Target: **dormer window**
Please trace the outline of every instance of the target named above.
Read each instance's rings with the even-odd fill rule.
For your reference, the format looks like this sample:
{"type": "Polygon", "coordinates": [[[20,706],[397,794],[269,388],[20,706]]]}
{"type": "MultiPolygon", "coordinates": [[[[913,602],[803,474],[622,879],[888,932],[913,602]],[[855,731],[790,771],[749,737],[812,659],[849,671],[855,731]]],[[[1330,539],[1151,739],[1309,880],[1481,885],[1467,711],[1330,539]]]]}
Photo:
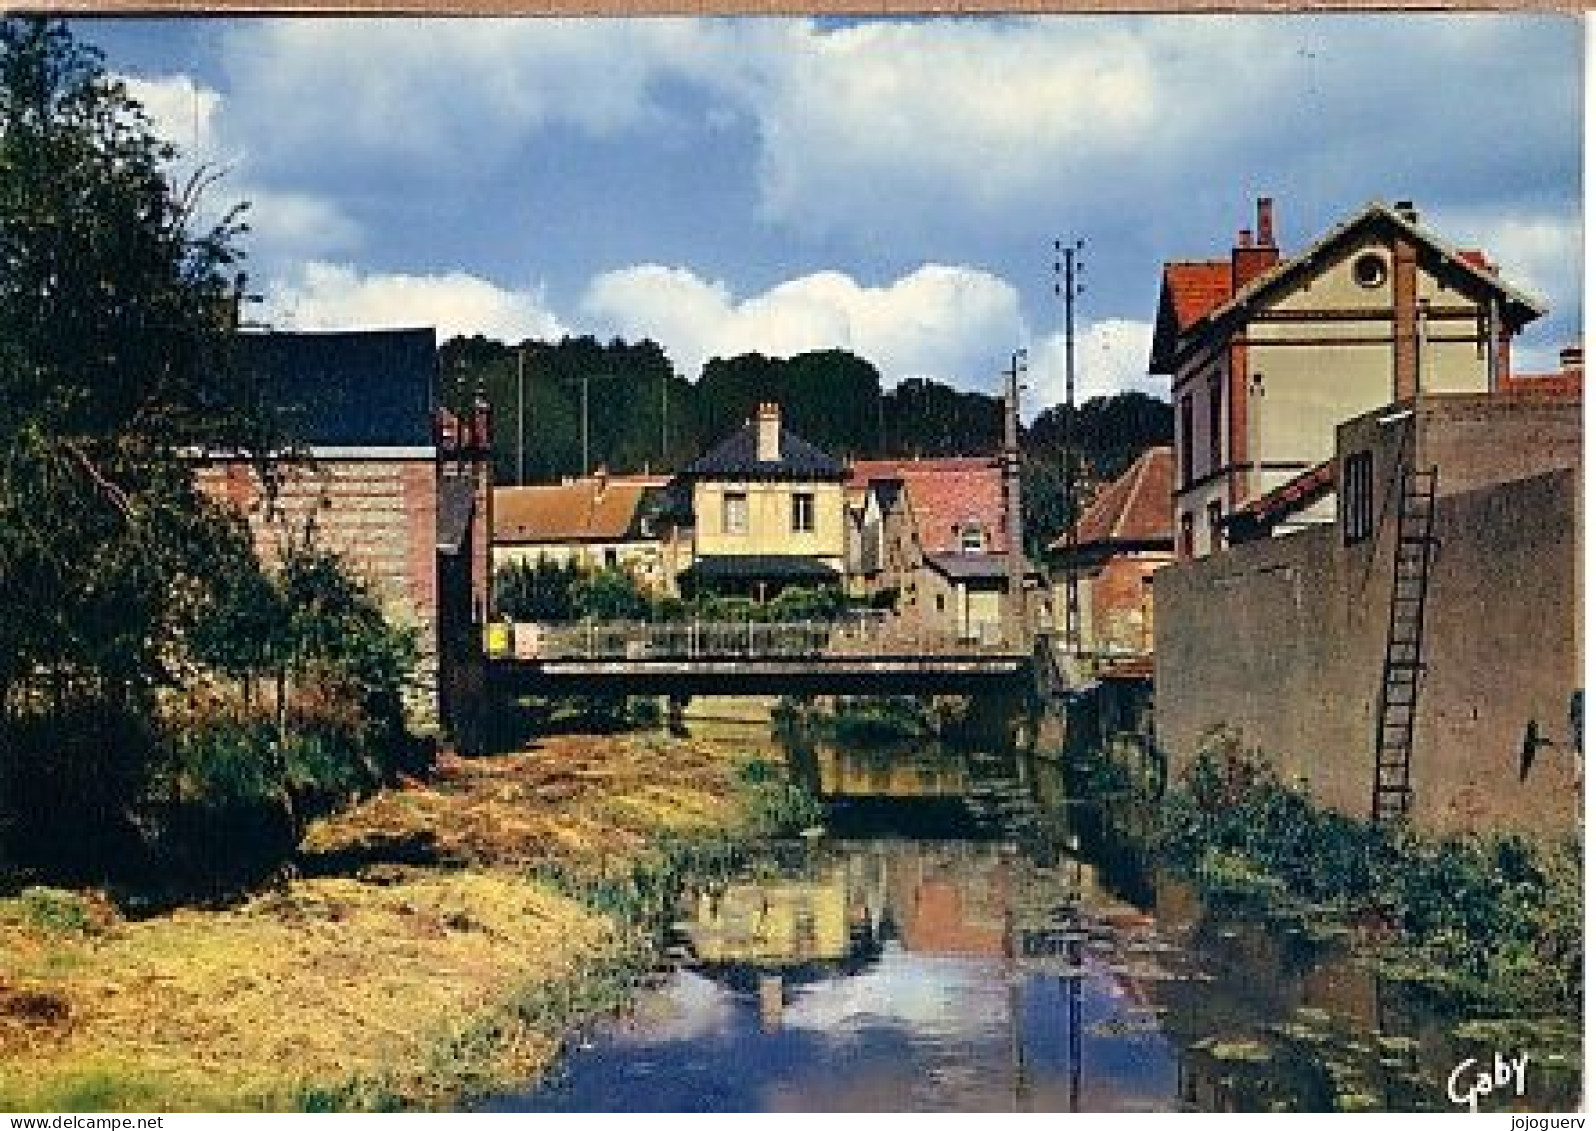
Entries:
{"type": "Polygon", "coordinates": [[[982,528],[977,525],[969,525],[960,529],[959,534],[960,550],[964,553],[980,553],[984,548],[984,534],[982,528]]]}

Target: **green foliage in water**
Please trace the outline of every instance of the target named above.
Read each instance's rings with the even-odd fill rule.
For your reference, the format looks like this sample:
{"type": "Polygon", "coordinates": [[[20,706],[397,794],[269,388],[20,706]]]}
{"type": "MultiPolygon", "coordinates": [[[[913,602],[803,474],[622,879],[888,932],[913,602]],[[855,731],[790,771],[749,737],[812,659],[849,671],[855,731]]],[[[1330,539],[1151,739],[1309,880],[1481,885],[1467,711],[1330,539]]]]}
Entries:
{"type": "Polygon", "coordinates": [[[1162,853],[1214,894],[1238,894],[1264,901],[1324,907],[1363,926],[1365,936],[1379,942],[1388,971],[1471,1001],[1479,1007],[1562,1014],[1577,1013],[1582,1004],[1583,904],[1580,845],[1574,840],[1535,843],[1517,835],[1495,833],[1443,838],[1422,836],[1401,825],[1375,825],[1318,806],[1304,788],[1284,782],[1261,754],[1245,749],[1233,735],[1217,731],[1179,779],[1163,807],[1159,840],[1162,853]]]}

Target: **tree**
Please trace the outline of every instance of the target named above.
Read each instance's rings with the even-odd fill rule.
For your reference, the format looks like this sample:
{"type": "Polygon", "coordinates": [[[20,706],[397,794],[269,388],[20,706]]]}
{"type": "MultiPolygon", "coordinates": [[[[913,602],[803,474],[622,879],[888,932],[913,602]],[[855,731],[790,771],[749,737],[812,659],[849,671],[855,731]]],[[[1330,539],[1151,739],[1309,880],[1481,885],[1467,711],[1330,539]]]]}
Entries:
{"type": "Polygon", "coordinates": [[[237,210],[205,228],[196,219],[207,176],[176,187],[167,178],[175,150],[154,135],[149,119],[92,49],[76,42],[62,23],[29,18],[0,20],[0,593],[5,603],[0,620],[0,789],[10,790],[17,811],[44,798],[86,809],[88,817],[113,818],[139,780],[155,687],[174,681],[175,635],[206,601],[215,581],[248,545],[240,525],[197,493],[186,455],[193,447],[246,446],[259,436],[227,375],[232,316],[242,283],[236,240],[243,230],[237,210]],[[61,723],[73,714],[128,722],[126,743],[57,741],[22,757],[19,737],[46,715],[61,723]],[[126,775],[108,772],[113,755],[126,761],[126,775]]]}

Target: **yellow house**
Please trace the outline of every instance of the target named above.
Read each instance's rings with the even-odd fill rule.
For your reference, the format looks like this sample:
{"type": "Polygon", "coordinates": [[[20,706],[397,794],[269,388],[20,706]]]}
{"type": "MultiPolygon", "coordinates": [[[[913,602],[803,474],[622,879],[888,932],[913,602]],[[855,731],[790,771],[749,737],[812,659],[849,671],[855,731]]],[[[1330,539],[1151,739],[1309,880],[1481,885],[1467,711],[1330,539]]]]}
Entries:
{"type": "Polygon", "coordinates": [[[668,481],[659,476],[611,476],[602,471],[596,476],[571,479],[559,484],[494,488],[492,559],[494,571],[515,561],[534,565],[540,560],[592,570],[622,570],[653,590],[669,589],[662,542],[652,525],[654,512],[668,481]]]}
{"type": "Polygon", "coordinates": [[[778,404],[761,404],[755,418],[681,472],[683,481],[692,488],[694,562],[678,577],[683,593],[709,592],[769,599],[786,587],[842,584],[846,549],[845,464],[782,427],[778,404]]]}
{"type": "Polygon", "coordinates": [[[1334,451],[1336,425],[1371,410],[1429,393],[1495,393],[1507,380],[1511,337],[1543,311],[1535,301],[1503,281],[1480,252],[1457,250],[1424,227],[1410,202],[1372,203],[1300,254],[1283,260],[1275,240],[1272,201],[1258,201],[1256,230],[1242,230],[1229,259],[1166,263],[1149,371],[1172,376],[1175,410],[1175,527],[1178,558],[1202,557],[1226,545],[1231,515],[1281,489],[1320,496],[1294,520],[1300,525],[1334,520],[1334,503],[1317,482],[1334,451]]]}

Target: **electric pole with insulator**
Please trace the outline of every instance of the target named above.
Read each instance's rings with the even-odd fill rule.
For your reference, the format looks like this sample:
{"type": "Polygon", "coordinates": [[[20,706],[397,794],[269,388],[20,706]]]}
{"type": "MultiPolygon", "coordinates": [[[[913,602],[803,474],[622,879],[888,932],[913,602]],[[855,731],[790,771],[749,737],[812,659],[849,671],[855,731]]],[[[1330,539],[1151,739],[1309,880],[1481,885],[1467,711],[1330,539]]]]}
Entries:
{"type": "Polygon", "coordinates": [[[1026,351],[1022,349],[1013,353],[1006,371],[1003,468],[1007,523],[1006,555],[1008,598],[1006,638],[1011,647],[1022,648],[1027,645],[1027,624],[1024,589],[1024,558],[1019,436],[1020,378],[1026,370],[1026,351]]]}
{"type": "Polygon", "coordinates": [[[1055,239],[1055,293],[1062,299],[1064,367],[1064,398],[1062,424],[1062,460],[1064,504],[1065,592],[1064,644],[1068,655],[1078,656],[1082,654],[1081,619],[1077,566],[1073,555],[1077,534],[1077,501],[1074,429],[1076,408],[1075,399],[1075,358],[1074,317],[1075,299],[1085,290],[1078,277],[1084,272],[1080,259],[1085,243],[1077,239],[1070,243],[1055,239]]]}

